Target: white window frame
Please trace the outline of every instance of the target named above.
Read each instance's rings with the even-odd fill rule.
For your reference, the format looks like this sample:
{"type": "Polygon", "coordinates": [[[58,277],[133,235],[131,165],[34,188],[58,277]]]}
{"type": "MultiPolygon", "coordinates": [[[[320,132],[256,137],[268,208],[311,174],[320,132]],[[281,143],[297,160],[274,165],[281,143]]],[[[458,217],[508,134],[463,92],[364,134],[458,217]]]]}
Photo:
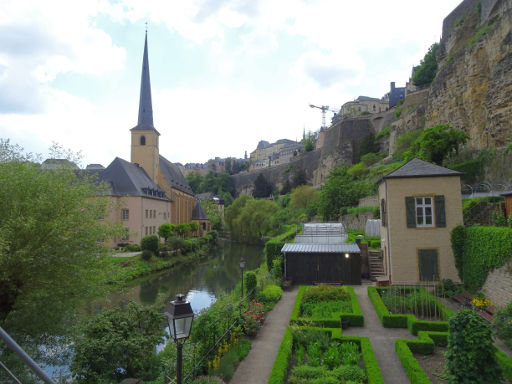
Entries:
{"type": "Polygon", "coordinates": [[[129,219],[129,209],[125,208],[123,209],[121,209],[121,220],[124,221],[128,221],[129,219]]]}
{"type": "Polygon", "coordinates": [[[415,215],[416,227],[421,228],[430,227],[434,227],[435,220],[434,213],[434,200],[433,196],[415,196],[415,215]],[[432,223],[428,224],[426,218],[429,216],[431,217],[431,222],[432,223]],[[421,222],[419,221],[420,217],[418,214],[418,209],[422,210],[421,211],[421,222]],[[427,208],[430,208],[430,215],[426,214],[427,208]],[[430,199],[430,203],[426,203],[426,199],[430,199]],[[419,202],[419,198],[421,201],[419,202]]]}

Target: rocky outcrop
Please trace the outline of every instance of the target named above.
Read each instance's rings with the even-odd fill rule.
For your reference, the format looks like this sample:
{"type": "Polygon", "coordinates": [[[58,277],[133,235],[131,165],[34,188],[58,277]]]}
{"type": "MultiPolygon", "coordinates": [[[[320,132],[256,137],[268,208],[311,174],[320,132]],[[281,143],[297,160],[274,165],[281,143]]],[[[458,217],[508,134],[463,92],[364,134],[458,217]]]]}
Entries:
{"type": "Polygon", "coordinates": [[[467,147],[480,149],[506,146],[512,134],[512,0],[485,0],[478,2],[466,0],[444,20],[443,36],[438,53],[439,70],[429,90],[426,118],[426,127],[442,123],[449,123],[454,127],[465,131],[470,137],[467,147]]]}

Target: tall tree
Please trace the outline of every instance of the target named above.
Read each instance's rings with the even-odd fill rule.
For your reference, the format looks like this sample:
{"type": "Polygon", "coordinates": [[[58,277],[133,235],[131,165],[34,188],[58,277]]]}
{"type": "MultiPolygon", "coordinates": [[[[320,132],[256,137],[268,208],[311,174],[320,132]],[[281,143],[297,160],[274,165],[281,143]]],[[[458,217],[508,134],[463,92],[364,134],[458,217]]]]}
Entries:
{"type": "MultiPolygon", "coordinates": [[[[96,197],[105,190],[87,173],[68,168],[52,170],[41,170],[37,157],[23,154],[23,149],[0,139],[0,324],[11,332],[18,332],[34,337],[44,334],[51,334],[63,320],[69,320],[76,304],[96,291],[101,278],[104,256],[109,251],[100,242],[113,234],[101,218],[105,216],[108,200],[96,197]]],[[[61,158],[70,155],[55,146],[52,150],[52,158],[61,158]]]]}
{"type": "Polygon", "coordinates": [[[271,183],[266,179],[264,175],[260,173],[257,177],[254,182],[254,185],[253,196],[257,198],[264,198],[268,197],[272,194],[273,190],[273,187],[271,183]]]}

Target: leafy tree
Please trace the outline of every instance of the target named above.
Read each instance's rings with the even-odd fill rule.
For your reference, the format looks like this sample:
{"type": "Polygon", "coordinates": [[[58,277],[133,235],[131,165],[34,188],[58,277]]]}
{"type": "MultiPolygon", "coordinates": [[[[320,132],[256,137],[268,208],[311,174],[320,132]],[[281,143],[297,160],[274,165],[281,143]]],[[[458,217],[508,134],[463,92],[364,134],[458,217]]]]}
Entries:
{"type": "Polygon", "coordinates": [[[360,198],[364,197],[370,194],[371,190],[371,186],[364,181],[354,181],[348,173],[348,166],[344,164],[339,167],[332,170],[326,183],[322,187],[320,191],[321,195],[318,208],[318,212],[323,216],[324,220],[329,220],[338,216],[342,207],[349,207],[357,204],[360,198]]]}
{"type": "MultiPolygon", "coordinates": [[[[90,174],[65,167],[54,170],[41,170],[38,157],[30,154],[24,154],[21,147],[12,145],[7,141],[0,140],[0,324],[12,334],[19,332],[25,336],[36,337],[63,331],[59,326],[65,321],[71,321],[74,311],[83,298],[99,293],[108,249],[100,243],[105,239],[120,235],[123,229],[114,230],[98,218],[104,217],[108,207],[108,199],[95,197],[106,190],[90,174]]],[[[59,146],[53,146],[50,153],[51,158],[66,158],[78,163],[80,158],[73,158],[59,146]]]]}
{"type": "Polygon", "coordinates": [[[187,174],[185,178],[192,190],[195,194],[202,193],[200,192],[199,191],[199,187],[203,179],[202,175],[198,172],[191,172],[187,174]]]}
{"type": "Polygon", "coordinates": [[[307,135],[306,135],[304,131],[303,135],[302,144],[304,152],[309,152],[315,149],[316,141],[315,135],[311,132],[309,131],[307,135]]]}
{"type": "Polygon", "coordinates": [[[262,236],[268,234],[272,231],[272,216],[279,209],[275,202],[267,200],[257,199],[244,195],[234,201],[233,205],[226,211],[226,222],[230,231],[232,239],[248,243],[256,243],[260,242],[262,236]]]}
{"type": "Polygon", "coordinates": [[[222,231],[224,226],[222,214],[219,210],[219,206],[211,201],[203,200],[201,204],[208,217],[213,229],[217,231],[222,231]]]}
{"type": "Polygon", "coordinates": [[[155,255],[157,255],[159,250],[159,240],[157,235],[145,235],[141,240],[141,251],[148,250],[152,251],[155,255]]]}
{"type": "Polygon", "coordinates": [[[113,381],[118,382],[127,377],[138,378],[146,380],[153,380],[158,376],[159,368],[155,345],[162,342],[165,333],[162,325],[164,318],[155,308],[143,307],[139,304],[131,302],[124,309],[116,308],[102,313],[86,321],[80,328],[79,335],[75,341],[73,359],[71,369],[78,383],[109,383],[113,381]]]}
{"type": "Polygon", "coordinates": [[[305,170],[302,168],[295,168],[294,173],[292,179],[292,188],[298,187],[298,186],[302,185],[307,184],[307,178],[305,170]]]}
{"type": "Polygon", "coordinates": [[[232,204],[226,209],[225,214],[225,221],[227,226],[230,231],[234,225],[234,221],[240,214],[242,210],[250,199],[252,198],[248,195],[243,195],[238,198],[234,200],[232,204]]]}
{"type": "Polygon", "coordinates": [[[280,192],[281,195],[285,195],[291,192],[292,186],[289,179],[286,179],[285,183],[284,183],[282,188],[280,192]]]}
{"type": "Polygon", "coordinates": [[[402,134],[398,136],[395,143],[395,147],[392,155],[393,161],[396,162],[403,161],[405,152],[406,152],[417,138],[422,134],[422,130],[413,130],[415,131],[410,131],[402,134]]]}
{"type": "Polygon", "coordinates": [[[189,228],[189,232],[194,232],[198,231],[199,227],[199,224],[196,222],[191,222],[189,223],[188,224],[189,228]]]}
{"type": "Polygon", "coordinates": [[[158,236],[165,239],[167,243],[167,239],[175,234],[176,227],[174,224],[168,223],[163,223],[158,229],[158,236]]]}
{"type": "Polygon", "coordinates": [[[186,223],[182,223],[177,225],[176,226],[176,230],[175,230],[178,234],[179,236],[183,238],[189,231],[190,228],[188,224],[186,223]]]}
{"type": "Polygon", "coordinates": [[[445,368],[449,373],[449,384],[456,384],[460,383],[493,384],[502,383],[502,371],[496,361],[495,356],[496,347],[493,345],[492,336],[492,330],[490,324],[481,318],[477,314],[470,310],[460,310],[449,321],[448,351],[446,354],[446,363],[445,368]]]}
{"type": "Polygon", "coordinates": [[[272,194],[273,190],[273,186],[272,185],[265,177],[261,172],[257,177],[254,182],[254,185],[253,196],[257,198],[264,198],[268,197],[272,194]]]}
{"type": "Polygon", "coordinates": [[[423,60],[421,61],[420,65],[416,70],[414,74],[412,79],[414,85],[419,86],[426,85],[431,83],[435,77],[437,70],[437,65],[436,54],[439,47],[439,43],[434,43],[429,49],[423,60]]]}
{"type": "Polygon", "coordinates": [[[470,138],[467,134],[461,130],[455,129],[448,124],[439,124],[433,127],[424,129],[420,136],[414,141],[409,149],[404,154],[406,161],[410,160],[415,157],[441,165],[445,156],[454,151],[458,153],[459,146],[465,143],[470,138]]]}
{"type": "Polygon", "coordinates": [[[320,193],[315,187],[307,185],[303,185],[293,189],[291,194],[290,201],[290,208],[294,211],[306,211],[308,207],[316,202],[320,200],[320,193]]]}
{"type": "Polygon", "coordinates": [[[232,159],[228,157],[228,158],[225,159],[225,172],[229,174],[232,174],[232,159]]]}

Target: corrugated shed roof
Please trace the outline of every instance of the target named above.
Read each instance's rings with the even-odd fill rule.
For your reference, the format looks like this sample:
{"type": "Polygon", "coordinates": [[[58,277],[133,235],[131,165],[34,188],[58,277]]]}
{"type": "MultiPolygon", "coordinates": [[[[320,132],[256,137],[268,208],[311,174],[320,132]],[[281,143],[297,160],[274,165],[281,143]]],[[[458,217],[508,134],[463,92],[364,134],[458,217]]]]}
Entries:
{"type": "Polygon", "coordinates": [[[306,244],[290,243],[286,243],[281,250],[281,252],[302,253],[360,253],[359,247],[355,244],[306,244]]]}
{"type": "Polygon", "coordinates": [[[395,178],[420,177],[450,176],[458,176],[463,174],[460,172],[456,171],[443,167],[415,158],[414,158],[393,172],[385,176],[384,175],[384,179],[395,178]]]}
{"type": "Polygon", "coordinates": [[[192,195],[194,194],[188,183],[181,172],[177,166],[169,161],[161,155],[159,155],[159,166],[162,173],[167,181],[171,187],[192,195]]]}
{"type": "Polygon", "coordinates": [[[143,168],[120,158],[116,157],[108,167],[98,173],[98,178],[103,181],[109,183],[112,195],[125,196],[138,196],[149,197],[164,200],[168,200],[164,191],[159,188],[149,177],[146,173],[143,168]]]}

